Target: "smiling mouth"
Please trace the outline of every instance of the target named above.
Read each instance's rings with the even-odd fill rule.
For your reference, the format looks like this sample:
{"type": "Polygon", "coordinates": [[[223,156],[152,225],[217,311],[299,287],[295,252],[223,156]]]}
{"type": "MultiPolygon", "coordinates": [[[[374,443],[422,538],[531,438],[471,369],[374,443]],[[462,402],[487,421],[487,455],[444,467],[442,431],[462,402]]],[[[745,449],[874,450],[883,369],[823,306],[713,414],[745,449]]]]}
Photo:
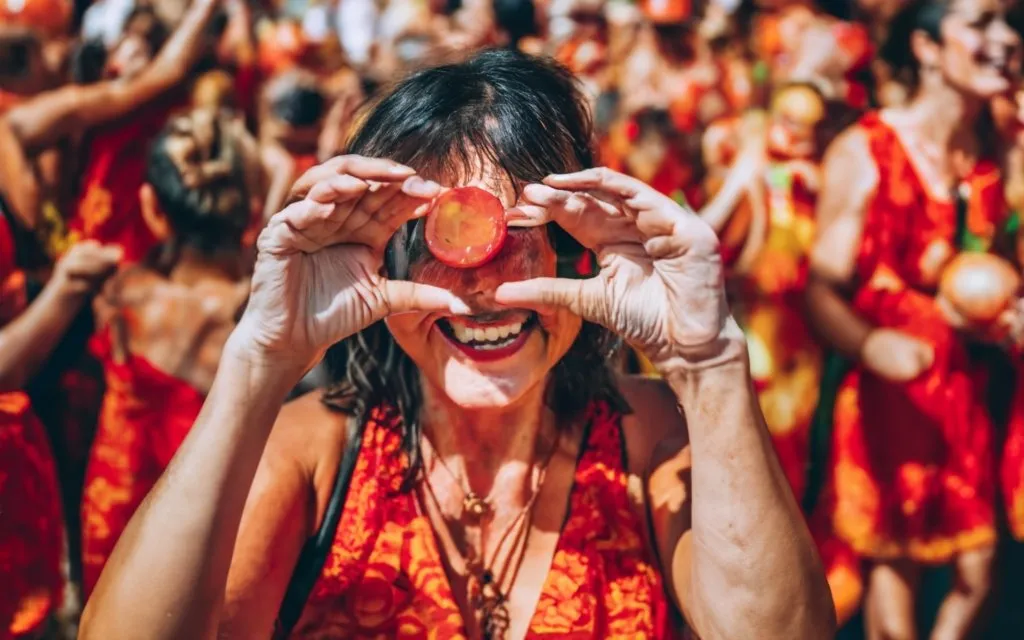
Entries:
{"type": "Polygon", "coordinates": [[[462,316],[438,319],[436,323],[441,333],[454,347],[474,360],[489,361],[507,357],[518,351],[525,343],[538,324],[537,314],[532,311],[524,317],[522,313],[497,316],[490,314],[479,316],[462,316]]]}

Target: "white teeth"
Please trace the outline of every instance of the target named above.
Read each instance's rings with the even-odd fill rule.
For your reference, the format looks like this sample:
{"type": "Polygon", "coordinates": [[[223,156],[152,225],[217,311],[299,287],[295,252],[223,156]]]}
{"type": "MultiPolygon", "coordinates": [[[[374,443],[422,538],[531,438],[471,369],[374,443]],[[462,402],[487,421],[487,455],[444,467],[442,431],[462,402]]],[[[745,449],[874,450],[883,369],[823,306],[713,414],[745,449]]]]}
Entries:
{"type": "Polygon", "coordinates": [[[472,342],[479,343],[480,348],[493,348],[497,346],[502,346],[522,332],[523,322],[517,322],[504,325],[497,325],[485,327],[467,327],[456,322],[448,322],[456,339],[467,344],[472,342]]]}

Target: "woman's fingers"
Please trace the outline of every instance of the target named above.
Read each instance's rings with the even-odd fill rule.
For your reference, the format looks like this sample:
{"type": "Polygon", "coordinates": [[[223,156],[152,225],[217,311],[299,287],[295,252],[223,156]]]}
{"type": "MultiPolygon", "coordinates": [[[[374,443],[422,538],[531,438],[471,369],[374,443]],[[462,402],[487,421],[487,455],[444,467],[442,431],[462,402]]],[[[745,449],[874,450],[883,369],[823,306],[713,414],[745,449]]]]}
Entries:
{"type": "Polygon", "coordinates": [[[519,205],[506,213],[510,226],[537,226],[551,222],[555,222],[582,244],[591,249],[613,242],[640,242],[641,238],[634,222],[627,217],[615,203],[588,193],[576,193],[553,188],[543,184],[532,184],[525,188],[519,205]]]}
{"type": "Polygon", "coordinates": [[[306,171],[295,183],[289,193],[290,201],[306,198],[310,191],[318,184],[333,177],[347,175],[366,180],[391,181],[403,180],[416,173],[413,169],[387,159],[371,158],[349,155],[333,158],[306,171]]]}
{"type": "Polygon", "coordinates": [[[561,278],[536,278],[527,280],[503,283],[498,286],[495,292],[495,299],[499,304],[510,307],[521,307],[531,309],[557,307],[563,307],[589,321],[601,323],[605,322],[599,302],[601,298],[601,289],[607,285],[596,279],[580,280],[561,278]]]}
{"type": "Polygon", "coordinates": [[[389,315],[416,311],[431,312],[448,312],[456,314],[472,314],[470,307],[451,292],[442,288],[410,281],[392,280],[384,280],[382,290],[386,299],[389,315]]]}

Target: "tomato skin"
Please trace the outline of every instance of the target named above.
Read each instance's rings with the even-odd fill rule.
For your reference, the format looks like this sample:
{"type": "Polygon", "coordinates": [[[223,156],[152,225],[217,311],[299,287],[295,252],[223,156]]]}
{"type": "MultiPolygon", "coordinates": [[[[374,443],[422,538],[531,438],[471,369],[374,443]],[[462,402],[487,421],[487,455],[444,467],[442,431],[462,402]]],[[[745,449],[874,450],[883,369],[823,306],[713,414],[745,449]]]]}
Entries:
{"type": "Polygon", "coordinates": [[[498,198],[484,190],[474,187],[461,187],[447,191],[437,198],[426,219],[425,238],[428,249],[439,262],[454,268],[473,268],[481,266],[494,258],[501,249],[507,236],[504,206],[498,198]]]}

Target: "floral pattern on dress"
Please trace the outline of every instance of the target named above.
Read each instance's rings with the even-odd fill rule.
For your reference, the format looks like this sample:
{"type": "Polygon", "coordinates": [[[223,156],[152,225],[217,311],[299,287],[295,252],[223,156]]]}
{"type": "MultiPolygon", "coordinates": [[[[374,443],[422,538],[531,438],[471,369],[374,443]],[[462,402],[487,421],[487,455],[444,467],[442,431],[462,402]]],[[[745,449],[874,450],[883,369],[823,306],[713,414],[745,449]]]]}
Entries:
{"type": "MultiPolygon", "coordinates": [[[[414,493],[400,490],[407,461],[401,450],[400,420],[394,412],[379,407],[371,412],[332,549],[300,619],[290,637],[304,640],[331,637],[372,638],[466,638],[462,616],[448,580],[430,520],[419,512],[414,493]]],[[[627,494],[620,418],[601,402],[589,409],[589,434],[578,464],[566,520],[527,638],[674,638],[669,617],[669,604],[658,570],[645,543],[643,524],[633,511],[627,494]]]]}

